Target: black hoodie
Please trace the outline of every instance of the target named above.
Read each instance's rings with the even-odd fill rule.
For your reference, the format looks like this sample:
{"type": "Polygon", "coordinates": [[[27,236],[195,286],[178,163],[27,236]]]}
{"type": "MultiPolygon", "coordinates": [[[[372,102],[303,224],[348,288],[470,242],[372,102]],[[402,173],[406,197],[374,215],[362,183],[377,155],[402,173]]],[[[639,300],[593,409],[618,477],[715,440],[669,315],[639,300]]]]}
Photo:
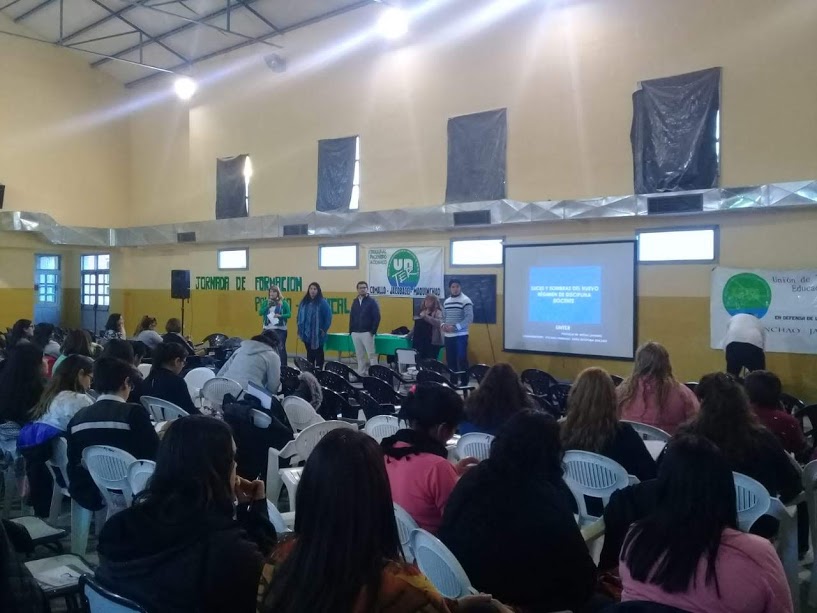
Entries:
{"type": "Polygon", "coordinates": [[[211,511],[203,515],[187,517],[183,522],[170,524],[160,522],[146,504],[137,504],[117,514],[105,523],[99,542],[100,565],[95,577],[107,588],[133,600],[152,612],[170,613],[193,612],[207,612],[254,613],[263,560],[275,543],[275,532],[268,520],[266,500],[253,502],[249,509],[240,504],[237,520],[232,519],[231,510],[211,511]]]}

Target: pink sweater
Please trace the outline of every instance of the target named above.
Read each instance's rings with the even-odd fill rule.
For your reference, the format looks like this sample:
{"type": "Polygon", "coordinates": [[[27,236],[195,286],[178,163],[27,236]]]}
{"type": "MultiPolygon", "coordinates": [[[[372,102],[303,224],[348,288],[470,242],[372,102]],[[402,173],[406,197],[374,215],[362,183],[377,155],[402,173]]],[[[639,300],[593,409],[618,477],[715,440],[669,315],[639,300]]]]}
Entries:
{"type": "Polygon", "coordinates": [[[716,562],[716,570],[720,591],[719,598],[714,583],[705,584],[707,564],[704,558],[700,561],[695,579],[687,592],[669,594],[657,585],[645,583],[634,580],[624,562],[620,562],[619,569],[623,584],[622,601],[650,601],[678,608],[693,613],[792,613],[793,606],[789,589],[782,565],[771,543],[764,538],[727,528],[723,532],[716,562]]]}
{"type": "MultiPolygon", "coordinates": [[[[684,385],[679,383],[669,390],[666,401],[663,407],[659,406],[657,395],[653,380],[647,379],[639,382],[633,398],[620,407],[620,418],[625,420],[638,422],[657,427],[672,435],[676,433],[678,427],[698,412],[699,402],[694,393],[684,385]]],[[[619,394],[624,386],[618,386],[619,394]]]]}
{"type": "MultiPolygon", "coordinates": [[[[433,454],[422,453],[405,457],[398,460],[390,457],[385,458],[386,468],[390,483],[393,501],[403,508],[418,523],[419,527],[435,534],[441,524],[443,512],[451,492],[458,481],[458,475],[453,465],[446,459],[433,454]]],[[[406,446],[406,443],[397,443],[395,447],[406,446]]]]}

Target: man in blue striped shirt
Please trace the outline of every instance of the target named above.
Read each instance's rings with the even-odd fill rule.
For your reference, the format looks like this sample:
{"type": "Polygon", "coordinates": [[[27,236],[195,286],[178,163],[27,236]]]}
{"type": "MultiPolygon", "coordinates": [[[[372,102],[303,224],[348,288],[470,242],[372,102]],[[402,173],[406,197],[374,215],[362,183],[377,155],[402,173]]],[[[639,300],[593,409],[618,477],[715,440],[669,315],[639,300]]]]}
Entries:
{"type": "Polygon", "coordinates": [[[467,385],[469,377],[467,373],[468,365],[467,355],[469,327],[474,318],[472,300],[461,291],[461,285],[458,279],[452,279],[449,283],[450,296],[444,301],[444,322],[442,326],[446,351],[447,366],[455,372],[463,372],[461,385],[467,385]]]}

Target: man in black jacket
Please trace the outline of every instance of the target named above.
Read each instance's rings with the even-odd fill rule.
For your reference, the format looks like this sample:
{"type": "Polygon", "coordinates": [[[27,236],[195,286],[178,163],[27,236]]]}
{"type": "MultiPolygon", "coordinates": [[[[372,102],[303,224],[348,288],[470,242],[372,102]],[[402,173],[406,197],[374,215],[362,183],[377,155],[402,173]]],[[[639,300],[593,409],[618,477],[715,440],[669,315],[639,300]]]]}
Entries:
{"type": "Polygon", "coordinates": [[[112,358],[100,358],[94,365],[94,377],[95,387],[100,393],[96,403],[80,410],[70,421],[67,428],[69,490],[72,498],[83,507],[90,510],[99,510],[104,506],[101,496],[89,473],[82,465],[82,454],[85,448],[94,445],[106,445],[120,449],[139,459],[155,460],[159,439],[146,410],[140,405],[126,403],[139,373],[133,366],[124,361],[112,358]]]}
{"type": "Polygon", "coordinates": [[[378,357],[375,351],[375,345],[374,338],[380,323],[380,311],[377,302],[368,294],[368,284],[364,281],[360,281],[357,285],[358,296],[353,303],[350,314],[350,333],[355,349],[358,366],[358,373],[363,376],[368,375],[368,364],[375,365],[378,361],[378,357]]]}

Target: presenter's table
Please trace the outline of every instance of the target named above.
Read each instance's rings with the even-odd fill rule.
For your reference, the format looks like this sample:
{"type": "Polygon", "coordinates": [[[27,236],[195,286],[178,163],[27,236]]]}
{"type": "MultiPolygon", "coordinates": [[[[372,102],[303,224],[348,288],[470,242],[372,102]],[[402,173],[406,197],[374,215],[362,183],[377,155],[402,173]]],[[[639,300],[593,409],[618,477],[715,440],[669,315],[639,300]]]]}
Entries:
{"type": "MultiPolygon", "coordinates": [[[[411,349],[411,342],[406,336],[389,334],[377,334],[375,337],[375,352],[379,355],[394,355],[397,349],[411,349]]],[[[355,350],[350,334],[334,333],[328,333],[324,346],[324,351],[337,351],[339,360],[343,353],[353,354],[355,350]]]]}

